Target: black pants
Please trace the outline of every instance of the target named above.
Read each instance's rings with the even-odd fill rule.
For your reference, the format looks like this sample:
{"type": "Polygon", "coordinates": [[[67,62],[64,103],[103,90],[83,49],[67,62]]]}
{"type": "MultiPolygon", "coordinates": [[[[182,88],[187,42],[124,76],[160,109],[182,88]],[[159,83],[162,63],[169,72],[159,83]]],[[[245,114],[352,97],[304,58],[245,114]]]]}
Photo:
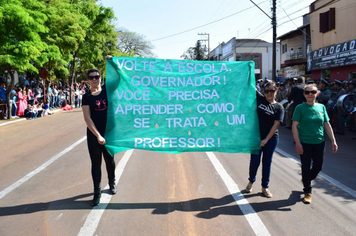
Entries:
{"type": "Polygon", "coordinates": [[[96,136],[94,135],[88,130],[87,133],[87,143],[90,157],[92,166],[91,169],[92,176],[94,187],[94,192],[99,192],[100,190],[101,176],[101,172],[102,154],[104,157],[104,161],[105,159],[107,173],[108,175],[109,183],[114,183],[115,181],[115,164],[114,157],[110,155],[104,145],[100,145],[97,140],[96,136]]]}
{"type": "Polygon", "coordinates": [[[305,193],[310,193],[312,192],[311,181],[315,179],[320,171],[322,170],[323,162],[325,151],[325,141],[319,144],[311,144],[301,143],[303,147],[303,153],[304,154],[300,155],[301,159],[302,177],[304,188],[305,189],[303,189],[305,193]]]}
{"type": "Polygon", "coordinates": [[[335,110],[334,108],[335,124],[335,131],[344,134],[345,132],[345,125],[344,120],[347,116],[347,114],[346,113],[342,111],[337,108],[335,110]]]}
{"type": "Polygon", "coordinates": [[[292,119],[295,108],[296,106],[294,101],[293,104],[291,104],[288,108],[288,112],[287,110],[288,116],[288,125],[286,126],[291,127],[292,125],[292,119]]]}

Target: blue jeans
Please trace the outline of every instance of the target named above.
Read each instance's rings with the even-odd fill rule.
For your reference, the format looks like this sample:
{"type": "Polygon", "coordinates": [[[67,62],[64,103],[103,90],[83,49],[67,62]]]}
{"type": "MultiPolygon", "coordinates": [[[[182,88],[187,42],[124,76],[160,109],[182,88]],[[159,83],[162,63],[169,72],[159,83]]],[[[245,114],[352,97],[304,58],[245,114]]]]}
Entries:
{"type": "Polygon", "coordinates": [[[301,143],[303,148],[303,153],[304,154],[300,155],[301,159],[302,178],[303,182],[304,189],[303,189],[305,193],[310,193],[312,192],[311,181],[315,179],[320,171],[322,170],[323,162],[325,151],[325,141],[321,142],[323,143],[317,144],[311,144],[301,143]],[[312,163],[312,168],[311,166],[312,163]]]}
{"type": "Polygon", "coordinates": [[[59,107],[61,106],[60,101],[61,103],[61,95],[58,95],[56,101],[56,106],[59,107]]]}
{"type": "Polygon", "coordinates": [[[261,156],[263,152],[262,161],[262,182],[261,184],[263,188],[268,188],[269,184],[271,168],[273,154],[277,146],[279,139],[280,138],[274,138],[272,137],[266,144],[265,146],[260,149],[259,154],[251,154],[249,170],[249,180],[252,184],[256,181],[256,177],[257,171],[261,161],[261,156]]]}
{"type": "Polygon", "coordinates": [[[50,108],[54,108],[54,97],[52,96],[48,96],[49,98],[50,104],[50,108]]]}
{"type": "Polygon", "coordinates": [[[10,104],[12,104],[12,115],[11,113],[12,116],[16,116],[17,109],[16,102],[14,100],[10,100],[10,104]]]}

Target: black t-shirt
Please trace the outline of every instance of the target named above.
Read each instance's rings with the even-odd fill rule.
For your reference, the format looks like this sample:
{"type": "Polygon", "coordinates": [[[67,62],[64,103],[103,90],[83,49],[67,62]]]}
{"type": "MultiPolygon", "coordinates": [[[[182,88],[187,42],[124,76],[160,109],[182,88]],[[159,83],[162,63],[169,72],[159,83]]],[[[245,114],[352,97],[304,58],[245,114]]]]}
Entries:
{"type": "Polygon", "coordinates": [[[106,125],[107,119],[107,114],[108,102],[106,90],[107,89],[103,88],[99,95],[92,95],[90,91],[89,92],[84,94],[82,100],[82,105],[89,105],[90,109],[90,116],[94,123],[97,129],[102,136],[105,134],[106,125]]]}
{"type": "Polygon", "coordinates": [[[288,99],[289,102],[294,101],[294,105],[295,107],[300,104],[304,102],[306,102],[306,98],[304,96],[304,86],[303,84],[299,84],[299,85],[293,87],[289,96],[288,99]]]}
{"type": "MultiPolygon", "coordinates": [[[[274,121],[277,120],[281,122],[283,121],[284,110],[283,106],[279,103],[278,102],[274,103],[269,103],[263,95],[258,92],[256,93],[257,97],[257,110],[259,122],[260,132],[260,136],[261,140],[265,138],[274,124],[274,121]]],[[[273,137],[278,137],[278,129],[277,129],[273,137]]]]}

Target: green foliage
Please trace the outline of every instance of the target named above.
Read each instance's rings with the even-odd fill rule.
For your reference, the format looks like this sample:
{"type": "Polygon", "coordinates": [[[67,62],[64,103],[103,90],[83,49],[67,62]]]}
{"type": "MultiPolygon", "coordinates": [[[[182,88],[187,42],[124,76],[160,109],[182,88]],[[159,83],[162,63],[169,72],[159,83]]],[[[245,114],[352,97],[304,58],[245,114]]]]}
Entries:
{"type": "MultiPolygon", "coordinates": [[[[112,10],[101,5],[98,5],[96,0],[9,0],[0,2],[0,75],[6,70],[10,73],[16,71],[20,73],[29,72],[38,73],[41,68],[46,68],[49,73],[49,80],[53,80],[59,74],[73,78],[76,73],[83,72],[92,67],[96,67],[101,70],[105,70],[105,55],[111,55],[118,56],[119,52],[116,47],[117,43],[117,34],[112,23],[115,18],[112,10]]],[[[122,54],[122,56],[130,56],[130,54],[122,54]]]]}
{"type": "Polygon", "coordinates": [[[0,41],[1,45],[0,50],[0,66],[10,71],[18,70],[20,73],[28,71],[38,72],[37,68],[33,66],[32,62],[41,54],[42,49],[46,47],[45,43],[41,39],[40,34],[49,31],[44,25],[44,23],[47,19],[46,15],[37,10],[43,9],[43,5],[36,1],[30,0],[26,1],[14,0],[10,0],[3,3],[0,9],[0,41]],[[35,8],[36,11],[31,9],[35,8]]]}
{"type": "Polygon", "coordinates": [[[4,74],[11,79],[6,91],[10,92],[14,85],[14,72],[23,73],[33,73],[38,74],[44,67],[48,72],[47,80],[55,80],[59,78],[68,78],[69,83],[75,81],[78,76],[85,75],[87,70],[94,67],[99,69],[105,77],[105,55],[136,57],[137,56],[143,57],[147,56],[154,57],[151,51],[152,45],[140,35],[130,31],[128,40],[132,39],[136,46],[123,51],[118,45],[118,40],[123,34],[115,30],[113,23],[115,19],[112,9],[99,5],[97,0],[0,0],[0,74],[4,74]]]}

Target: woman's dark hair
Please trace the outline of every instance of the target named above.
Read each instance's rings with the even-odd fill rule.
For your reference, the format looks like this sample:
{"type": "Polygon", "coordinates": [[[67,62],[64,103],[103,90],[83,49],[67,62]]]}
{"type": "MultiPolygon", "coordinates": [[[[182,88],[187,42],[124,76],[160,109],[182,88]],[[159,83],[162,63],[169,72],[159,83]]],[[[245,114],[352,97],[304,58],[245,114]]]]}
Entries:
{"type": "Polygon", "coordinates": [[[65,107],[67,104],[66,100],[65,99],[62,103],[62,106],[60,107],[65,107]]]}
{"type": "Polygon", "coordinates": [[[275,82],[273,81],[268,81],[264,86],[264,88],[271,86],[275,87],[273,88],[277,90],[277,86],[275,82]]]}
{"type": "Polygon", "coordinates": [[[89,70],[87,74],[88,77],[90,75],[88,74],[95,72],[99,73],[100,76],[100,71],[98,69],[94,68],[93,68],[89,70]]]}

